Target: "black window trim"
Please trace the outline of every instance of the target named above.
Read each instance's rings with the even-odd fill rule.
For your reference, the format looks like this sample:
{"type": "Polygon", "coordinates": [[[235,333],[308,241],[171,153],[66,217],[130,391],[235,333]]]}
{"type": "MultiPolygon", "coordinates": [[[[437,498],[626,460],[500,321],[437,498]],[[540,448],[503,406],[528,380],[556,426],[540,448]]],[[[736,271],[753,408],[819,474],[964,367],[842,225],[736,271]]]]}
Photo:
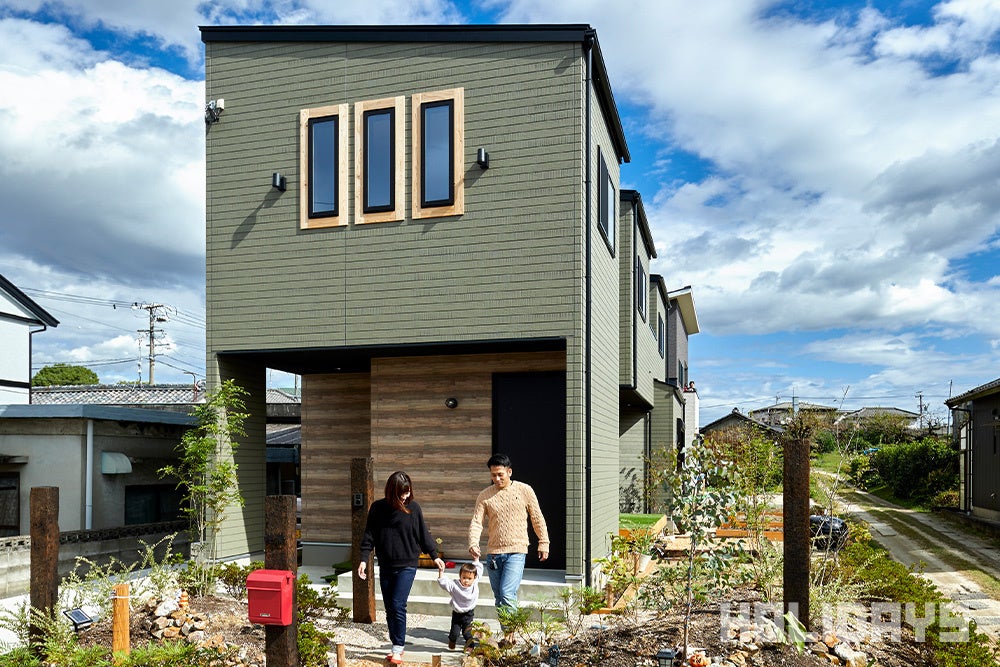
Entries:
{"type": "Polygon", "coordinates": [[[607,166],[602,150],[598,146],[598,158],[599,162],[598,169],[598,216],[597,223],[612,257],[616,255],[615,242],[615,230],[616,222],[614,212],[615,190],[610,171],[607,166]]]}
{"type": "Polygon", "coordinates": [[[396,107],[382,107],[374,109],[367,109],[362,113],[363,123],[363,172],[361,178],[363,186],[362,201],[364,214],[394,211],[396,207],[395,194],[395,158],[396,152],[395,119],[396,107]],[[388,186],[389,204],[382,206],[368,206],[369,195],[368,187],[369,183],[368,173],[369,155],[368,147],[369,143],[369,129],[368,120],[371,115],[388,115],[389,121],[389,163],[388,186]]]}
{"type": "Polygon", "coordinates": [[[308,219],[314,219],[332,217],[340,216],[340,197],[339,168],[340,152],[341,148],[339,138],[341,120],[339,114],[331,114],[323,116],[311,117],[307,121],[308,129],[308,194],[308,219]],[[315,182],[313,153],[314,145],[313,127],[316,123],[333,121],[333,140],[334,148],[333,171],[333,207],[331,211],[315,212],[313,195],[315,182]]]}
{"type": "Polygon", "coordinates": [[[455,205],[455,175],[454,171],[455,145],[455,103],[454,98],[434,101],[422,102],[420,108],[420,183],[416,185],[420,191],[421,208],[426,208],[455,205]],[[446,199],[432,200],[427,200],[425,186],[427,171],[426,157],[428,144],[425,131],[426,123],[425,108],[444,107],[449,108],[448,125],[448,176],[447,180],[449,195],[446,199]]]}

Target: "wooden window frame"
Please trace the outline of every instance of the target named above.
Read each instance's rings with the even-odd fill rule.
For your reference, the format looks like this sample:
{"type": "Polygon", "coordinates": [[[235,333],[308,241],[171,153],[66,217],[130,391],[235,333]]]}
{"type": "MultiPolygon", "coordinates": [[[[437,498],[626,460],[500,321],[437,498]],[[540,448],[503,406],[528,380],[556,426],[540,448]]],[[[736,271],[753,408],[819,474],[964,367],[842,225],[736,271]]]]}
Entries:
{"type": "Polygon", "coordinates": [[[464,214],[464,87],[414,94],[411,99],[411,114],[412,144],[411,215],[413,219],[419,219],[460,215],[464,214]],[[423,120],[422,111],[425,104],[442,102],[449,100],[452,104],[452,177],[453,199],[452,204],[423,206],[423,120]]]}
{"type": "Polygon", "coordinates": [[[300,145],[299,162],[300,184],[300,229],[324,228],[347,225],[349,221],[348,188],[348,103],[300,110],[300,145]],[[337,198],[335,215],[310,216],[311,198],[311,179],[310,120],[330,117],[337,117],[337,198]]]}
{"type": "Polygon", "coordinates": [[[354,109],[355,128],[354,137],[355,167],[355,224],[363,224],[398,221],[403,219],[404,214],[405,146],[405,95],[376,100],[372,100],[356,103],[354,109]],[[365,162],[364,124],[365,112],[379,111],[391,108],[394,112],[393,132],[394,136],[393,159],[393,206],[392,210],[366,213],[364,200],[365,184],[364,166],[365,162]]]}

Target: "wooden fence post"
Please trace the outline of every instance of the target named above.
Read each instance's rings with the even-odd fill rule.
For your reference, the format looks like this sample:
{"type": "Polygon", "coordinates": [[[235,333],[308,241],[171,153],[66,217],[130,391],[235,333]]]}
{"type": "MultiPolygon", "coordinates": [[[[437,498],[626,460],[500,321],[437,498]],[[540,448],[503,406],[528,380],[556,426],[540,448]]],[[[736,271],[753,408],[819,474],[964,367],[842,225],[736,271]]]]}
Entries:
{"type": "Polygon", "coordinates": [[[359,457],[351,459],[351,510],[352,544],[351,552],[353,593],[353,621],[363,623],[374,623],[376,616],[373,559],[370,555],[367,561],[367,579],[361,580],[356,573],[360,562],[360,544],[367,519],[368,510],[373,500],[374,487],[373,478],[373,460],[369,457],[359,457]]]}
{"type": "MultiPolygon", "coordinates": [[[[290,570],[294,576],[297,572],[297,548],[295,536],[296,522],[296,497],[292,495],[265,496],[265,569],[282,570],[290,570]]],[[[266,662],[269,667],[299,667],[299,658],[297,644],[297,605],[296,594],[292,594],[292,622],[289,626],[265,625],[265,646],[266,662]]]]}
{"type": "Polygon", "coordinates": [[[809,576],[811,543],[809,528],[809,439],[793,437],[784,442],[783,481],[784,556],[783,565],[784,613],[792,612],[805,628],[809,630],[809,576]]]}
{"type": "Polygon", "coordinates": [[[130,654],[130,617],[129,586],[126,582],[114,586],[114,594],[112,618],[112,653],[116,663],[123,661],[124,657],[130,654]]]}
{"type": "MultiPolygon", "coordinates": [[[[59,527],[58,528],[59,488],[51,487],[31,487],[29,496],[30,514],[30,608],[48,618],[52,618],[58,598],[58,581],[59,527]]],[[[44,637],[44,628],[32,621],[29,625],[29,640],[33,650],[37,652],[44,637]]]]}

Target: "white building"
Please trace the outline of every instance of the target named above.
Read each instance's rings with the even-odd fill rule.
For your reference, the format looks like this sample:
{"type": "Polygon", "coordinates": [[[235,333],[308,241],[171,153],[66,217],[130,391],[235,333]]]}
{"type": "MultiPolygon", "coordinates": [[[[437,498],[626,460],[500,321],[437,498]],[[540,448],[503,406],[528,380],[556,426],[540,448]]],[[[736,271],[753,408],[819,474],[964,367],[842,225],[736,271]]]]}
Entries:
{"type": "Polygon", "coordinates": [[[30,398],[32,334],[58,326],[58,321],[0,274],[0,404],[29,404],[30,398]]]}

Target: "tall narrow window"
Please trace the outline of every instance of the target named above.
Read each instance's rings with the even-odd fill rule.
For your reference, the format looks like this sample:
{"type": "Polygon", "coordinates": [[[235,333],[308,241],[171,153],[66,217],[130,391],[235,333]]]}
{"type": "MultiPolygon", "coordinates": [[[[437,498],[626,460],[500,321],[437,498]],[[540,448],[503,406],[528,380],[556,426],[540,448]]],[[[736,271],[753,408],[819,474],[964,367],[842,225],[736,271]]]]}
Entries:
{"type": "Polygon", "coordinates": [[[347,104],[300,110],[300,225],[302,229],[346,225],[348,221],[346,198],[347,186],[347,104]]]}
{"type": "Polygon", "coordinates": [[[413,219],[464,214],[464,89],[458,88],[413,95],[411,125],[413,129],[412,178],[411,206],[413,219]]]}
{"type": "Polygon", "coordinates": [[[657,332],[658,349],[660,357],[664,359],[665,353],[665,324],[662,315],[658,315],[657,332]]]}
{"type": "Polygon", "coordinates": [[[309,119],[309,180],[310,184],[309,217],[335,216],[338,212],[337,183],[338,148],[337,141],[339,117],[329,117],[309,119]]]}
{"type": "Polygon", "coordinates": [[[404,97],[363,102],[355,104],[355,171],[356,223],[364,223],[402,220],[403,180],[403,147],[404,143],[403,116],[404,97]]]}
{"type": "Polygon", "coordinates": [[[637,309],[644,322],[647,318],[648,296],[648,282],[644,268],[640,257],[636,257],[636,289],[637,309]]]}
{"type": "Polygon", "coordinates": [[[454,202],[453,173],[453,101],[447,101],[421,104],[421,166],[422,180],[420,184],[421,207],[448,205],[454,202]]]}
{"type": "Polygon", "coordinates": [[[364,113],[364,143],[363,148],[364,170],[363,176],[364,190],[364,213],[391,211],[395,207],[394,192],[394,149],[395,145],[394,124],[394,110],[390,108],[376,111],[368,111],[364,113]]]}
{"type": "Polygon", "coordinates": [[[614,256],[615,250],[615,233],[617,223],[615,209],[615,188],[608,168],[602,153],[599,148],[598,154],[599,162],[598,181],[599,185],[598,206],[598,222],[610,251],[614,256]]]}

